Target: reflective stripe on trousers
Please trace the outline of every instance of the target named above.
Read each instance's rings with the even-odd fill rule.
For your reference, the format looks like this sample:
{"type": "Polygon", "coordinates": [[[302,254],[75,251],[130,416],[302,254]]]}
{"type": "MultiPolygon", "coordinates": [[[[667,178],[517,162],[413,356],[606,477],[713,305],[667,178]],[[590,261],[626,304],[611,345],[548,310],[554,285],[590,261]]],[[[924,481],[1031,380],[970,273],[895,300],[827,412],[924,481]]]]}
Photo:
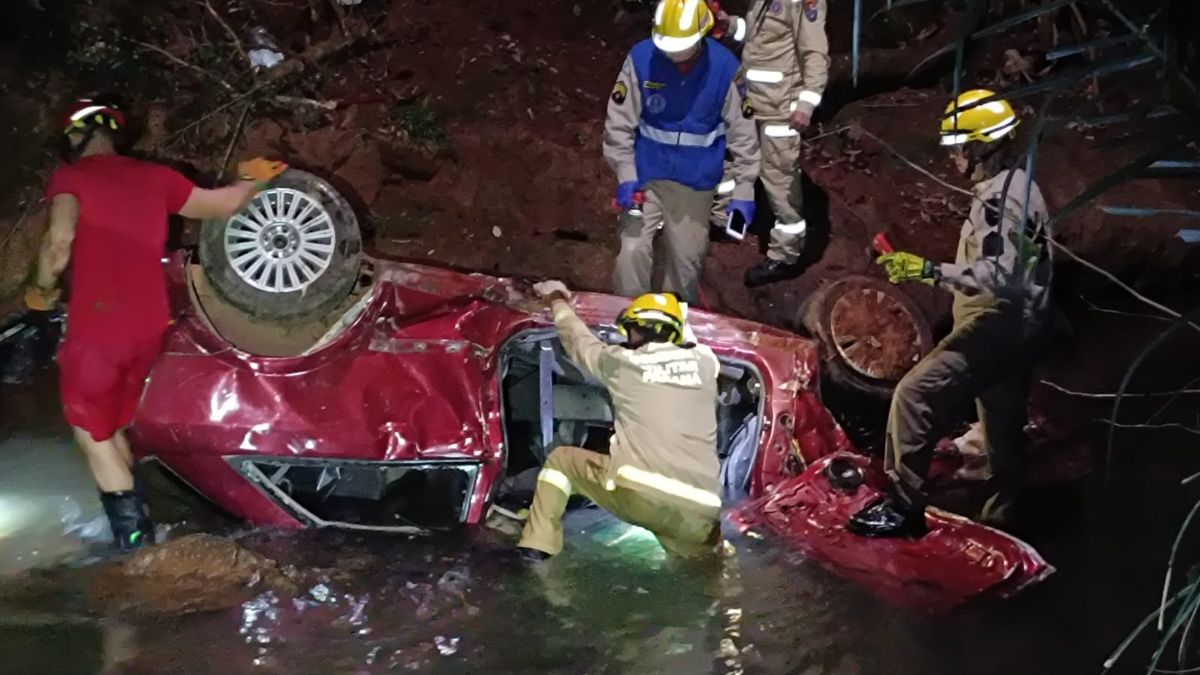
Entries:
{"type": "Polygon", "coordinates": [[[562,472],[556,469],[548,467],[543,467],[538,475],[538,481],[549,483],[564,493],[569,497],[572,493],[572,486],[568,477],[562,472]]]}
{"type": "MultiPolygon", "coordinates": [[[[721,497],[716,493],[704,490],[675,479],[629,465],[625,465],[618,468],[616,473],[619,478],[648,487],[662,493],[687,500],[699,505],[717,509],[721,507],[721,497]]],[[[609,481],[605,487],[611,491],[616,488],[613,482],[609,481]]]]}
{"type": "Polygon", "coordinates": [[[674,145],[692,147],[710,147],[726,134],[726,129],[724,123],[720,123],[713,131],[707,134],[698,134],[686,132],[669,131],[653,127],[643,121],[639,123],[639,133],[650,140],[667,145],[674,145]]]}
{"type": "Polygon", "coordinates": [[[773,229],[784,234],[793,235],[803,235],[806,231],[806,220],[802,220],[795,223],[786,223],[776,222],[773,229]]]}
{"type": "Polygon", "coordinates": [[[787,124],[764,124],[763,129],[764,135],[774,138],[779,138],[790,137],[799,135],[798,131],[792,128],[787,124]]]}

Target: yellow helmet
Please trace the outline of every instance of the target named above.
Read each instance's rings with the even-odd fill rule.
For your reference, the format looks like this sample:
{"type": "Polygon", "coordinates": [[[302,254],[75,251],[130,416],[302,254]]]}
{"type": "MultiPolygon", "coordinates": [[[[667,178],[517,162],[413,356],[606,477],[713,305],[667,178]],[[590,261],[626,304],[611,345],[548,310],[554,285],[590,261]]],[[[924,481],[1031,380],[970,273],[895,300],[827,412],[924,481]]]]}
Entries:
{"type": "Polygon", "coordinates": [[[652,35],[653,42],[661,51],[673,53],[684,51],[697,44],[714,26],[714,18],[706,0],[660,0],[655,11],[652,35]]]}
{"type": "Polygon", "coordinates": [[[622,335],[628,336],[628,326],[633,325],[644,329],[656,337],[682,346],[684,338],[684,323],[685,319],[683,306],[673,294],[650,293],[639,296],[622,312],[618,319],[618,326],[622,335]]]}
{"type": "Polygon", "coordinates": [[[974,141],[986,143],[992,143],[1011,133],[1020,124],[1010,103],[1003,99],[997,99],[969,108],[972,103],[995,96],[994,92],[984,89],[976,89],[963,93],[948,105],[945,115],[941,122],[941,144],[945,146],[955,146],[974,141]]]}

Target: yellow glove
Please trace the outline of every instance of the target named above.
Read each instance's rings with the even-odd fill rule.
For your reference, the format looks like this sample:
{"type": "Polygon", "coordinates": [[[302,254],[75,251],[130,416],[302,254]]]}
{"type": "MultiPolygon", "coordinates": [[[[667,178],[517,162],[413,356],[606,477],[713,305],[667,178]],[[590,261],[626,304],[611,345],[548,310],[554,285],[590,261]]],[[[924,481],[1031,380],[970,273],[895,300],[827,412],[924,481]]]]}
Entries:
{"type": "Polygon", "coordinates": [[[34,311],[51,311],[58,302],[61,292],[59,289],[52,289],[48,290],[40,288],[36,286],[31,286],[26,289],[24,299],[27,308],[34,311]]]}
{"type": "Polygon", "coordinates": [[[909,281],[919,281],[932,286],[939,275],[936,264],[917,255],[905,252],[895,252],[882,255],[875,262],[884,268],[891,283],[899,283],[909,281]]]}
{"type": "Polygon", "coordinates": [[[257,182],[264,183],[271,181],[288,169],[288,165],[281,161],[269,160],[263,157],[258,157],[240,162],[237,167],[239,177],[245,180],[253,180],[257,182]]]}

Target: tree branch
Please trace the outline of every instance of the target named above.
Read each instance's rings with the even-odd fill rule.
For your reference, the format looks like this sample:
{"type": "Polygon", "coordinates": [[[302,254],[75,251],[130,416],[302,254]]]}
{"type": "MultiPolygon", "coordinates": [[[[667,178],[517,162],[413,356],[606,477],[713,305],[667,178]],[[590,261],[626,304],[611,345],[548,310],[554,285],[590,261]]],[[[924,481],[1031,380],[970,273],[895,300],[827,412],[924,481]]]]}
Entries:
{"type": "Polygon", "coordinates": [[[1173,429],[1183,431],[1190,434],[1196,435],[1200,435],[1200,429],[1192,427],[1179,423],[1142,424],[1136,423],[1123,423],[1117,422],[1107,419],[1096,419],[1093,421],[1103,423],[1113,427],[1127,429],[1147,429],[1156,430],[1173,429]]]}
{"type": "Polygon", "coordinates": [[[240,137],[249,113],[254,104],[252,102],[245,105],[232,134],[226,151],[221,164],[217,180],[218,184],[222,181],[234,149],[240,137]]]}
{"type": "MultiPolygon", "coordinates": [[[[1170,64],[1170,58],[1155,42],[1152,38],[1147,35],[1142,27],[1138,25],[1122,12],[1109,0],[1100,0],[1103,5],[1128,29],[1142,41],[1145,46],[1161,60],[1164,65],[1170,64]]],[[[1197,85],[1189,78],[1184,75],[1181,69],[1174,68],[1175,73],[1178,78],[1194,95],[1198,93],[1197,85]]]]}
{"type": "Polygon", "coordinates": [[[1166,322],[1170,320],[1168,317],[1145,313],[1128,312],[1101,306],[1094,303],[1080,293],[1078,297],[1093,311],[1123,316],[1127,316],[1132,318],[1147,319],[1166,322]]]}
{"type": "Polygon", "coordinates": [[[229,24],[215,9],[208,0],[203,0],[203,5],[211,16],[223,27],[237,48],[243,58],[243,62],[249,64],[249,58],[240,39],[235,31],[229,24]]]}
{"type": "Polygon", "coordinates": [[[195,72],[219,84],[226,90],[231,92],[236,91],[235,87],[227,81],[220,77],[206,70],[184,60],[172,54],[168,51],[155,45],[132,39],[126,38],[129,42],[142,48],[160,55],[177,65],[195,72]]]}
{"type": "MultiPolygon", "coordinates": [[[[1069,389],[1049,380],[1041,379],[1039,383],[1067,395],[1084,398],[1103,399],[1111,400],[1116,398],[1116,393],[1107,393],[1086,392],[1069,389]]],[[[1154,398],[1169,397],[1184,394],[1194,395],[1200,393],[1200,389],[1183,388],[1178,390],[1154,392],[1125,393],[1122,398],[1154,398]]]]}

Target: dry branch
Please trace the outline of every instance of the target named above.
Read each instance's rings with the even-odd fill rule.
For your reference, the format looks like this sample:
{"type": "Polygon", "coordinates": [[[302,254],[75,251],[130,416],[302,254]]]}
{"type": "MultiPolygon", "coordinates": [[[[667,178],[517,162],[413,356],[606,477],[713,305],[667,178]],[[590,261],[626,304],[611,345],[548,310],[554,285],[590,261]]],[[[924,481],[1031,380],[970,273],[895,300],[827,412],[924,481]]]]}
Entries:
{"type": "Polygon", "coordinates": [[[1133,423],[1123,423],[1117,422],[1107,419],[1096,419],[1095,422],[1100,422],[1116,428],[1129,429],[1140,429],[1163,430],[1170,429],[1183,431],[1190,434],[1196,435],[1200,435],[1200,429],[1192,427],[1179,423],[1161,423],[1155,424],[1133,423]]]}
{"type": "Polygon", "coordinates": [[[28,217],[33,211],[35,207],[42,203],[42,197],[34,200],[29,204],[25,208],[20,216],[9,229],[5,235],[3,241],[0,241],[0,252],[6,250],[9,242],[16,232],[18,232],[28,217]]]}
{"type": "MultiPolygon", "coordinates": [[[[173,134],[160,145],[159,150],[171,147],[187,133],[218,113],[257,94],[285,84],[290,77],[304,72],[307,63],[318,63],[338,55],[353,46],[365,37],[365,31],[359,31],[348,37],[332,37],[311,47],[299,56],[289,59],[269,71],[266,77],[260,79],[253,87],[236,95],[228,101],[214,108],[173,134]]],[[[156,51],[163,51],[155,47],[156,51]]]]}
{"type": "Polygon", "coordinates": [[[319,100],[306,97],[301,97],[285,95],[277,95],[272,99],[276,103],[285,106],[303,106],[312,107],[329,111],[336,110],[339,104],[337,100],[319,100]]]}
{"type": "Polygon", "coordinates": [[[232,134],[226,151],[221,162],[218,177],[218,183],[222,181],[227,166],[228,166],[230,159],[243,130],[250,111],[253,107],[253,103],[248,103],[244,107],[232,134]]]}
{"type": "Polygon", "coordinates": [[[249,63],[249,58],[240,39],[235,31],[229,24],[215,9],[208,0],[203,0],[203,5],[211,16],[220,24],[230,37],[237,48],[243,59],[243,63],[249,63]]]}
{"type": "MultiPolygon", "coordinates": [[[[1042,379],[1039,383],[1056,390],[1067,395],[1084,398],[1103,399],[1113,400],[1117,397],[1117,393],[1103,392],[1084,392],[1070,389],[1051,381],[1042,379]]],[[[1186,388],[1172,391],[1124,393],[1121,398],[1157,398],[1184,395],[1191,395],[1200,394],[1200,389],[1186,388]]]]}
{"type": "Polygon", "coordinates": [[[194,64],[188,62],[178,57],[166,50],[158,46],[137,40],[129,39],[130,42],[142,48],[160,55],[179,66],[193,71],[208,79],[215,81],[228,91],[232,92],[237,90],[234,86],[222,78],[194,64]]]}

